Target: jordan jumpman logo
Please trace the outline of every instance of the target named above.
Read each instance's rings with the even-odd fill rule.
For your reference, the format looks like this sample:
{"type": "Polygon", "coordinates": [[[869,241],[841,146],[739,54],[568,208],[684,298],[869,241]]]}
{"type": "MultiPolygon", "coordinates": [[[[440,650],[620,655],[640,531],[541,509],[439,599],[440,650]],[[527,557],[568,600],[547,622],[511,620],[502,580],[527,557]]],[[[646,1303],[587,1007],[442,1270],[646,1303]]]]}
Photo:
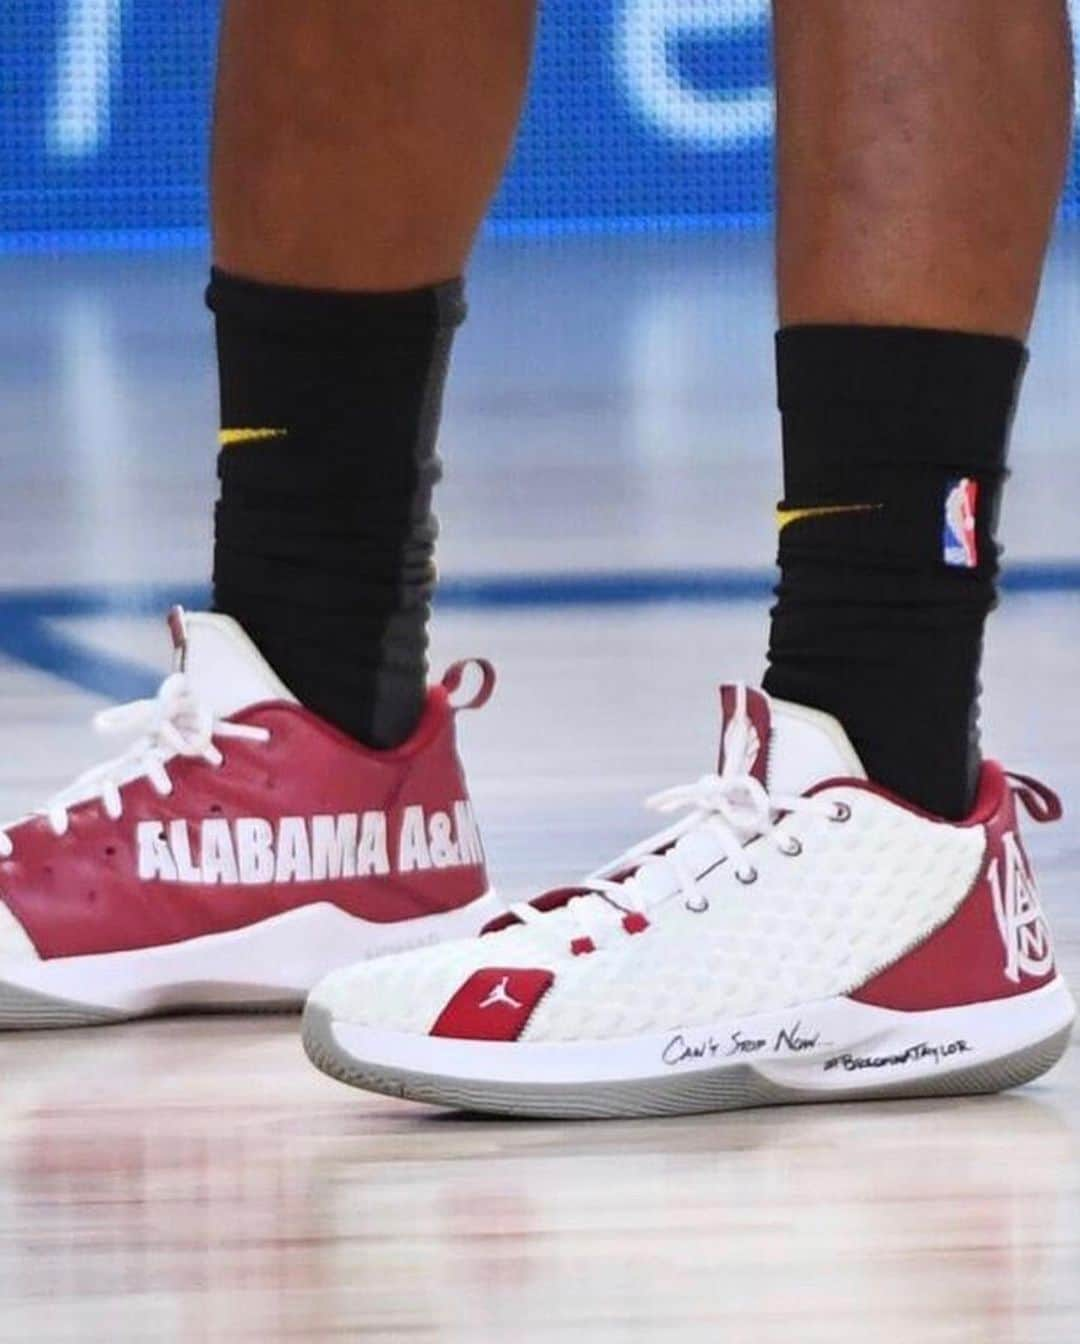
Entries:
{"type": "Polygon", "coordinates": [[[500,1004],[504,1004],[512,1008],[521,1009],[524,1005],[509,994],[508,987],[509,976],[504,976],[491,990],[485,999],[479,1004],[479,1008],[484,1009],[500,1004]]]}

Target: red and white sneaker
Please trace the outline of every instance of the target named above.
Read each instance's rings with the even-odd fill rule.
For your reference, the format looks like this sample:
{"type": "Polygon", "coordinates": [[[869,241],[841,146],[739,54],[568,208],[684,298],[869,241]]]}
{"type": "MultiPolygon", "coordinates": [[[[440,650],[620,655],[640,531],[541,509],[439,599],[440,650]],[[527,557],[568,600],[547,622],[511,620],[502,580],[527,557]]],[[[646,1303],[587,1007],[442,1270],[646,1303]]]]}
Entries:
{"type": "MultiPolygon", "coordinates": [[[[469,665],[459,663],[430,694],[422,721],[410,741],[393,751],[368,751],[298,704],[236,622],[222,615],[171,613],[177,668],[152,700],[104,711],[100,727],[141,735],[126,753],[85,774],[34,814],[0,832],[0,1028],[94,1024],[170,1010],[300,1006],[310,986],[332,969],[362,958],[474,933],[501,908],[489,892],[481,844],[455,744],[453,695],[469,665]]],[[[478,663],[483,683],[468,708],[486,701],[495,681],[489,664],[478,663]]]]}
{"type": "Polygon", "coordinates": [[[633,1116],[730,1109],[764,1104],[998,1091],[1026,1082],[1053,1066],[1065,1049],[1076,1008],[1054,965],[1050,938],[1017,828],[1017,798],[1038,822],[1057,819],[1061,804],[1045,787],[987,762],[974,811],[963,824],[950,824],[921,812],[871,784],[838,722],[825,714],[727,686],[719,773],[653,799],[660,811],[688,808],[686,816],[574,888],[547,894],[492,923],[485,935],[336,972],[314,989],[305,1012],[305,1044],[312,1061],[331,1076],[369,1090],[470,1110],[558,1117],[633,1116]]]}

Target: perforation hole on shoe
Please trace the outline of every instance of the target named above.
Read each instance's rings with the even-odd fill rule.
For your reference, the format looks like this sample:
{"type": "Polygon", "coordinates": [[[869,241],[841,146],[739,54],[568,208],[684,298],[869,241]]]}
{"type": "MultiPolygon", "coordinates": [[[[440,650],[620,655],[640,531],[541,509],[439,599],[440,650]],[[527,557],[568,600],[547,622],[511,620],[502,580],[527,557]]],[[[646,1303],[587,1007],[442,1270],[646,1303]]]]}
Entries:
{"type": "Polygon", "coordinates": [[[752,866],[744,870],[736,868],[734,874],[737,880],[743,885],[751,885],[758,880],[758,870],[752,866]]]}
{"type": "Polygon", "coordinates": [[[852,808],[846,803],[838,801],[834,803],[832,813],[829,818],[831,821],[842,823],[849,821],[852,815],[852,808]]]}
{"type": "Polygon", "coordinates": [[[710,909],[710,901],[704,895],[698,894],[687,899],[685,903],[685,908],[692,913],[704,913],[710,909]]]}
{"type": "Polygon", "coordinates": [[[644,914],[637,912],[632,912],[625,915],[622,921],[623,928],[629,934],[633,935],[641,933],[649,927],[649,921],[644,914]]]}
{"type": "Polygon", "coordinates": [[[788,836],[783,843],[778,846],[779,852],[786,857],[797,857],[803,853],[803,847],[801,842],[796,836],[788,836]]]}

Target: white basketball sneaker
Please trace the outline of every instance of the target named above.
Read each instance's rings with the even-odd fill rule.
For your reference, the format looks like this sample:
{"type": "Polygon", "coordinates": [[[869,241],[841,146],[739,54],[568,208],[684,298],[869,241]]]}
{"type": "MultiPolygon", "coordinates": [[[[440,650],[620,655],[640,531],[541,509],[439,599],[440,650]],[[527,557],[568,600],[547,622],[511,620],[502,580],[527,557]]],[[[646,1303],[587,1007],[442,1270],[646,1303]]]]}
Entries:
{"type": "Polygon", "coordinates": [[[344,1082],[377,1092],[477,1111],[557,1117],[641,1116],[796,1102],[990,1092],[1023,1084],[1049,1069],[1065,1050],[1076,1008],[1054,965],[1050,937],[1016,826],[1017,798],[1038,822],[1058,819],[1061,804],[1046,787],[987,762],[973,813],[958,825],[922,813],[870,783],[840,725],[825,714],[730,686],[721,692],[724,719],[719,773],[654,798],[658,810],[688,809],[684,817],[579,885],[514,908],[477,937],[337,971],[315,988],[305,1011],[305,1045],[315,1065],[344,1082]]]}

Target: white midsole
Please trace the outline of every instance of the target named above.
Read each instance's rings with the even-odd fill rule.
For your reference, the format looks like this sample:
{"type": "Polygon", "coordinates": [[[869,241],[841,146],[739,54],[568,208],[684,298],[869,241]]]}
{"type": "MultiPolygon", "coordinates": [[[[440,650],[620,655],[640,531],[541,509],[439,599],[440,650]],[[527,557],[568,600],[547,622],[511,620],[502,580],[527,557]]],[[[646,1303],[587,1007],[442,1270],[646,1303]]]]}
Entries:
{"type": "Polygon", "coordinates": [[[923,1012],[902,1012],[865,1005],[842,996],[796,1008],[725,1021],[718,1024],[633,1037],[571,1043],[481,1042],[422,1036],[333,1021],[334,1042],[353,1060],[378,1071],[431,1075],[443,1079],[511,1085],[581,1085],[645,1080],[747,1064],[770,1081],[826,1093],[921,1077],[998,1058],[1054,1036],[1072,1022],[1077,1009],[1064,982],[1059,977],[1041,989],[1012,998],[923,1012]]]}
{"type": "Polygon", "coordinates": [[[505,908],[491,891],[468,904],[448,912],[385,923],[369,922],[326,902],[306,905],[241,928],[174,943],[113,953],[46,959],[11,959],[0,962],[0,983],[76,1003],[131,1014],[159,1011],[172,1005],[199,1006],[299,1002],[324,975],[350,963],[475,934],[505,908]]]}

